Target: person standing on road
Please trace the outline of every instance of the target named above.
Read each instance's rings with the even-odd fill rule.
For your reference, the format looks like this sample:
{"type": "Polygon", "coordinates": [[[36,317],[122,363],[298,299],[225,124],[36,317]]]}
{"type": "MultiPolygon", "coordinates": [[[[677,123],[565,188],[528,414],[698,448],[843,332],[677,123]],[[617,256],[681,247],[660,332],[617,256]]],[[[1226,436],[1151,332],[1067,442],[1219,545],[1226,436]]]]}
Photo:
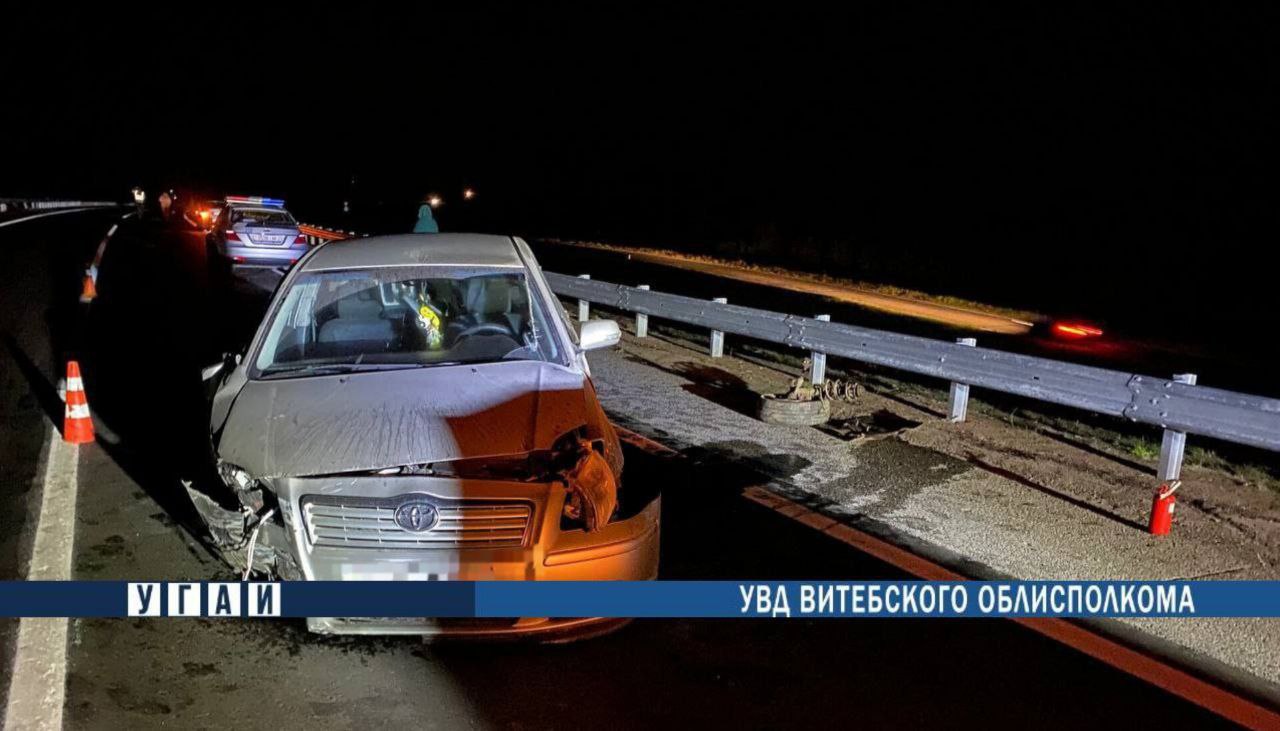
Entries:
{"type": "Polygon", "coordinates": [[[434,218],[432,206],[430,202],[424,201],[419,207],[417,220],[413,229],[413,233],[439,233],[439,226],[434,218]]]}

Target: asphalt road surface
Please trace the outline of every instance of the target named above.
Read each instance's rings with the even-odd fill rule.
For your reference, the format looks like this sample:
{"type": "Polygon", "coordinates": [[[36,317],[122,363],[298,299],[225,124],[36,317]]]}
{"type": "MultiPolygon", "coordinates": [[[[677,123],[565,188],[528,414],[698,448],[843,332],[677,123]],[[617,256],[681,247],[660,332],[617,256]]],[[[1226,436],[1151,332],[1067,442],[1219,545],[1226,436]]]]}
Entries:
{"type": "MultiPolygon", "coordinates": [[[[1177,727],[1226,725],[1222,718],[1009,621],[993,620],[640,620],[609,636],[567,645],[425,643],[411,638],[330,638],[308,635],[299,621],[103,619],[72,622],[67,650],[65,725],[70,728],[402,728],[643,728],[661,725],[740,728],[888,726],[999,727],[1177,727]]],[[[119,212],[58,216],[0,229],[0,320],[6,349],[0,369],[0,569],[5,580],[24,577],[43,448],[62,412],[54,386],[69,353],[81,356],[99,441],[80,449],[72,576],[79,579],[228,579],[233,574],[207,550],[178,480],[207,478],[200,368],[248,340],[277,276],[254,271],[222,293],[209,288],[200,234],[151,222],[125,222],[109,244],[98,284],[99,298],[85,313],[77,304],[79,270],[119,212]]],[[[629,479],[659,479],[665,484],[662,574],[669,579],[905,579],[904,573],[740,496],[757,476],[721,465],[662,459],[637,452],[628,456],[629,479]]],[[[3,626],[6,670],[11,660],[15,621],[3,626]]]]}

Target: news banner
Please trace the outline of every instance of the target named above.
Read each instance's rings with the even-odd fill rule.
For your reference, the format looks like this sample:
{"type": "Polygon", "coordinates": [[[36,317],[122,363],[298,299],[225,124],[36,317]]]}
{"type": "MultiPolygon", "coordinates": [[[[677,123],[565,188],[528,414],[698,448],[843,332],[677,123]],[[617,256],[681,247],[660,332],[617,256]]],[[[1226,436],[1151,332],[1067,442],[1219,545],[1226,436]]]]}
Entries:
{"type": "Polygon", "coordinates": [[[697,618],[1026,617],[1280,617],[1280,581],[879,581],[875,582],[615,581],[526,582],[522,581],[371,581],[354,583],[337,581],[255,582],[0,581],[0,617],[414,617],[475,618],[538,617],[697,618]]]}

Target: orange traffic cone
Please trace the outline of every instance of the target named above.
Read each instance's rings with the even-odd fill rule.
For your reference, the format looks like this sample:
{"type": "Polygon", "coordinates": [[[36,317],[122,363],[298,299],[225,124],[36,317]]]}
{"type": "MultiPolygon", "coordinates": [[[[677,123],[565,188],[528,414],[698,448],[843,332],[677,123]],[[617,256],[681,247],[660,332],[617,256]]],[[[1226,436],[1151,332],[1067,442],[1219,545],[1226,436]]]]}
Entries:
{"type": "Polygon", "coordinates": [[[82,303],[91,303],[96,297],[96,286],[92,272],[90,270],[86,270],[83,280],[83,284],[82,293],[79,300],[82,303]]]}
{"type": "Polygon", "coordinates": [[[66,402],[63,435],[65,442],[76,444],[90,443],[95,441],[94,429],[79,367],[77,360],[68,361],[66,383],[66,402]]]}

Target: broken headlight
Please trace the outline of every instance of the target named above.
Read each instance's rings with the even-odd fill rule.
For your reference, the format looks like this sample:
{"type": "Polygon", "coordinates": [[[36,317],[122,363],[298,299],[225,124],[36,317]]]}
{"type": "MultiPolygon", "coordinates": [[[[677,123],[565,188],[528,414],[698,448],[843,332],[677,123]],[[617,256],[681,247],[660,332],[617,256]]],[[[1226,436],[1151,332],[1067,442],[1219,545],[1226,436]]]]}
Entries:
{"type": "Polygon", "coordinates": [[[568,489],[562,513],[561,530],[582,528],[591,533],[606,525],[612,517],[617,507],[619,485],[609,464],[602,453],[603,446],[598,442],[581,441],[582,450],[571,468],[562,473],[568,489]]]}
{"type": "Polygon", "coordinates": [[[229,463],[220,461],[217,466],[219,475],[226,485],[237,492],[247,490],[256,486],[257,481],[244,470],[239,467],[229,463]]]}
{"type": "Polygon", "coordinates": [[[220,461],[217,466],[217,470],[222,480],[235,494],[240,503],[251,511],[256,513],[262,509],[266,503],[261,483],[240,467],[229,463],[220,461]]]}

